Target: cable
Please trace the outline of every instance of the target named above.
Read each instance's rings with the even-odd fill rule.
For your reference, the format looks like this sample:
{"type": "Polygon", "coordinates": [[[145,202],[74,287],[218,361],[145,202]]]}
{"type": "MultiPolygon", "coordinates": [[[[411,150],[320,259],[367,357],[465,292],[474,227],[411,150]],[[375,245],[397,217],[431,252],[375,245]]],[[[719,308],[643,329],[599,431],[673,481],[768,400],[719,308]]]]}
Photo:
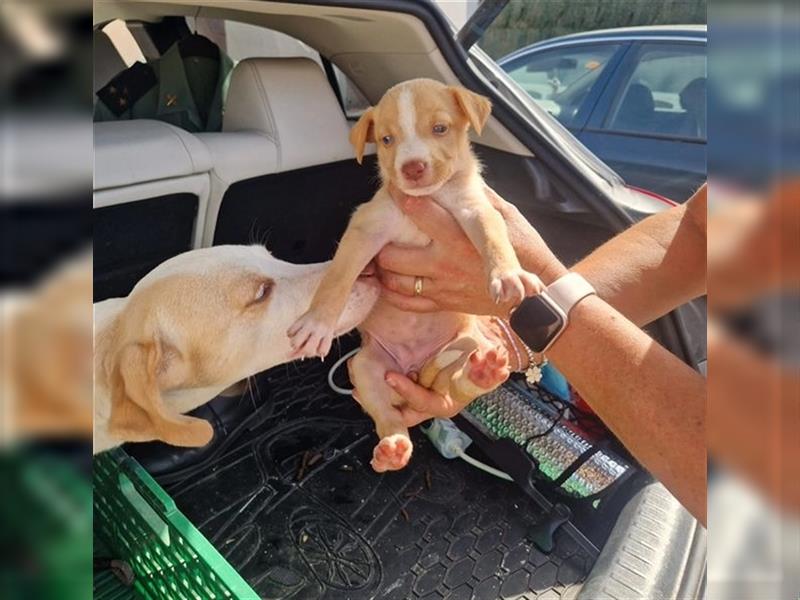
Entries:
{"type": "Polygon", "coordinates": [[[353,389],[348,390],[337,385],[334,381],[334,375],[338,368],[351,357],[357,353],[360,349],[360,346],[350,351],[338,359],[331,368],[328,373],[327,380],[330,388],[338,394],[352,396],[353,394],[353,389]]]}
{"type": "Polygon", "coordinates": [[[469,464],[479,469],[497,477],[509,481],[513,481],[513,478],[506,473],[488,465],[470,456],[463,451],[461,451],[457,456],[469,464]]]}
{"type": "Polygon", "coordinates": [[[450,419],[434,418],[428,425],[421,428],[442,456],[447,459],[460,458],[469,464],[492,475],[508,481],[514,481],[509,475],[482,462],[466,454],[466,449],[472,443],[472,439],[455,425],[450,419]]]}

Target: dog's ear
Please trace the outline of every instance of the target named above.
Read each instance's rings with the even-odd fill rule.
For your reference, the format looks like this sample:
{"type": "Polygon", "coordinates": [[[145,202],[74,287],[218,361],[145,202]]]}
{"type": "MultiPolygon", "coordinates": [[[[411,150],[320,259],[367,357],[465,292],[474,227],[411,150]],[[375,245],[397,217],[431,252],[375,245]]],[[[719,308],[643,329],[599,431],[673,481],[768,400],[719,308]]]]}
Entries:
{"type": "Polygon", "coordinates": [[[111,368],[111,411],[108,428],[110,435],[123,441],[141,441],[160,440],[172,445],[186,447],[203,447],[213,438],[213,428],[208,421],[182,415],[168,408],[163,402],[159,379],[171,366],[171,362],[182,360],[176,350],[156,338],[151,341],[130,343],[123,347],[115,354],[111,368]]]}
{"type": "Polygon", "coordinates": [[[361,164],[363,159],[364,151],[366,144],[375,142],[374,131],[374,110],[371,106],[363,114],[352,128],[349,137],[350,143],[354,146],[356,155],[357,162],[361,164]]]}
{"type": "Polygon", "coordinates": [[[451,91],[459,108],[466,117],[471,126],[475,129],[476,133],[480,135],[484,126],[487,121],[491,111],[491,103],[488,98],[478,94],[459,86],[450,86],[451,91]]]}

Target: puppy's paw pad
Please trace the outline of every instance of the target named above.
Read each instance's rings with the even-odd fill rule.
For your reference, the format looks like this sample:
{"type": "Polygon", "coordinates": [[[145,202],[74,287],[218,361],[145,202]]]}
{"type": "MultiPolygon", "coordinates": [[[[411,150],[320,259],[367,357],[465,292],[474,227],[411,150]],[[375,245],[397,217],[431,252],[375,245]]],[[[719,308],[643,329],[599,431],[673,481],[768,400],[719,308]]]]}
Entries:
{"type": "Polygon", "coordinates": [[[493,349],[485,353],[476,352],[470,358],[468,378],[476,385],[485,389],[492,389],[504,382],[508,377],[510,373],[507,354],[493,349]]]}
{"type": "Polygon", "coordinates": [[[287,332],[293,349],[293,356],[297,358],[306,357],[317,357],[324,358],[330,350],[334,336],[335,325],[330,324],[326,319],[321,318],[312,312],[308,312],[298,319],[287,332]]]}
{"type": "Polygon", "coordinates": [[[401,434],[396,434],[382,438],[378,444],[374,449],[371,465],[376,472],[382,472],[403,469],[408,463],[412,454],[413,446],[408,436],[401,434]]]}

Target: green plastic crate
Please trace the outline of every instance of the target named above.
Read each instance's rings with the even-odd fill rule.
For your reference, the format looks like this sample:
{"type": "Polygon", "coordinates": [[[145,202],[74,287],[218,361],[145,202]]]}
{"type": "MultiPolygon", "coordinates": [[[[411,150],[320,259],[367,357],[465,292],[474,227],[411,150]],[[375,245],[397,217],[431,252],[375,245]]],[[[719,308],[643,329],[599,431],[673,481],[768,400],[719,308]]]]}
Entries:
{"type": "Polygon", "coordinates": [[[155,600],[213,600],[220,599],[255,600],[259,597],[237,572],[177,508],[173,500],[138,463],[121,449],[114,449],[95,457],[93,470],[94,490],[94,533],[118,559],[127,560],[136,575],[134,589],[138,597],[155,600]]]}

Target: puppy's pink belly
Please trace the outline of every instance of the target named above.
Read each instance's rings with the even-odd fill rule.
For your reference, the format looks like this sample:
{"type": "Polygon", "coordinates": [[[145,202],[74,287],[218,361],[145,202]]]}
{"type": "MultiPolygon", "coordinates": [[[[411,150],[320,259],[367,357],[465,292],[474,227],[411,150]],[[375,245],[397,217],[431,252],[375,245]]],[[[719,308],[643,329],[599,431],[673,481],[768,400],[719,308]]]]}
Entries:
{"type": "Polygon", "coordinates": [[[395,367],[406,373],[417,370],[432,356],[460,333],[471,317],[448,312],[424,314],[404,312],[381,302],[373,311],[360,328],[366,344],[376,344],[395,361],[395,367]]]}

